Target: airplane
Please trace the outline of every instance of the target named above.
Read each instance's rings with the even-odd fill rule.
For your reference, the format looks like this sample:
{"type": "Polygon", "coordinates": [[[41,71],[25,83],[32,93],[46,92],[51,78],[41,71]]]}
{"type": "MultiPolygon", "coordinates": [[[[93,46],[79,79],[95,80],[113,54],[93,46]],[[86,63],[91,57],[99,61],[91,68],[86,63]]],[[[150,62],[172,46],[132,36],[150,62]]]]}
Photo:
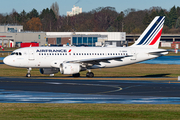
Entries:
{"type": "Polygon", "coordinates": [[[71,75],[75,77],[80,77],[80,71],[88,71],[85,77],[94,77],[94,73],[90,69],[105,68],[109,68],[122,66],[132,64],[151,59],[164,55],[168,54],[167,50],[163,49],[158,49],[164,22],[166,18],[163,16],[156,16],[153,20],[134,44],[128,47],[32,47],[20,48],[12,52],[12,54],[4,58],[3,62],[7,65],[15,67],[27,68],[27,72],[26,77],[31,77],[30,71],[34,68],[39,68],[41,74],[54,74],[59,72],[63,74],[71,75]]]}

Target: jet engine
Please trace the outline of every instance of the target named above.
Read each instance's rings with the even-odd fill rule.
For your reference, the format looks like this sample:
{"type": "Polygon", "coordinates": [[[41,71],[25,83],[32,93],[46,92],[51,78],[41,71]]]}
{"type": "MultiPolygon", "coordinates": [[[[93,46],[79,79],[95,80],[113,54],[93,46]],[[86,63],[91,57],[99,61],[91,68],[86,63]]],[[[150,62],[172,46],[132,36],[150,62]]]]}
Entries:
{"type": "Polygon", "coordinates": [[[59,72],[59,69],[57,68],[42,68],[40,69],[39,69],[41,74],[54,74],[59,72]]]}
{"type": "Polygon", "coordinates": [[[79,64],[69,63],[63,63],[61,64],[60,65],[60,72],[63,74],[75,74],[80,72],[81,68],[79,64]]]}

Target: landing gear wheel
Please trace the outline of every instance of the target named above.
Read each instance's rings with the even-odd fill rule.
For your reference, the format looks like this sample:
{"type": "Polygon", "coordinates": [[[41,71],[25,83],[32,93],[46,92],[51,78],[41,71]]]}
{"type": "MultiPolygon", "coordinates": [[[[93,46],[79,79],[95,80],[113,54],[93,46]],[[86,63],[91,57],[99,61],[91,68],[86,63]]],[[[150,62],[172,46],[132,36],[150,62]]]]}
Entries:
{"type": "Polygon", "coordinates": [[[26,73],[26,77],[31,77],[30,71],[33,69],[31,68],[26,69],[28,70],[27,75],[26,73]]]}
{"type": "Polygon", "coordinates": [[[27,72],[26,77],[31,77],[31,75],[32,74],[28,73],[27,72]]]}
{"type": "Polygon", "coordinates": [[[74,77],[80,77],[80,73],[78,73],[76,74],[71,75],[74,77]]]}
{"type": "Polygon", "coordinates": [[[94,77],[94,73],[92,72],[87,72],[86,77],[93,78],[94,77]]]}

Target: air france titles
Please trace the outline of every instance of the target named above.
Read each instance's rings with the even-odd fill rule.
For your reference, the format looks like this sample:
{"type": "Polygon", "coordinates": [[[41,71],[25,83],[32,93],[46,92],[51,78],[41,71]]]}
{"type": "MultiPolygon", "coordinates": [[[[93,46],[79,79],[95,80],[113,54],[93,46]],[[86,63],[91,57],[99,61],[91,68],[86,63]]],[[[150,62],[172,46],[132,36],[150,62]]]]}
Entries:
{"type": "Polygon", "coordinates": [[[36,53],[37,52],[67,52],[67,50],[65,49],[37,49],[36,53]]]}

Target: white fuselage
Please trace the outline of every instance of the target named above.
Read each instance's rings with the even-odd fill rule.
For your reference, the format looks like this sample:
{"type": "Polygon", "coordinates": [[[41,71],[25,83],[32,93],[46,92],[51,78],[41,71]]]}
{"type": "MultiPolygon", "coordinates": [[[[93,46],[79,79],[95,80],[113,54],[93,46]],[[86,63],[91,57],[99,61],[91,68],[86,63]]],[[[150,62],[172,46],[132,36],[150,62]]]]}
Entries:
{"type": "MultiPolygon", "coordinates": [[[[21,48],[14,51],[13,52],[14,55],[10,55],[8,56],[4,59],[4,63],[10,66],[26,68],[50,68],[54,67],[55,68],[59,68],[60,64],[64,62],[71,61],[80,61],[87,60],[85,61],[101,58],[115,57],[118,56],[122,57],[121,59],[113,59],[106,61],[101,61],[99,65],[93,65],[89,68],[91,69],[96,68],[101,68],[116,67],[135,63],[150,59],[152,59],[160,56],[161,55],[156,55],[150,54],[148,53],[166,51],[162,49],[149,49],[145,48],[129,47],[113,47],[115,48],[107,47],[30,47],[26,48],[21,48]]],[[[169,52],[167,52],[163,54],[167,54],[169,52]]]]}

